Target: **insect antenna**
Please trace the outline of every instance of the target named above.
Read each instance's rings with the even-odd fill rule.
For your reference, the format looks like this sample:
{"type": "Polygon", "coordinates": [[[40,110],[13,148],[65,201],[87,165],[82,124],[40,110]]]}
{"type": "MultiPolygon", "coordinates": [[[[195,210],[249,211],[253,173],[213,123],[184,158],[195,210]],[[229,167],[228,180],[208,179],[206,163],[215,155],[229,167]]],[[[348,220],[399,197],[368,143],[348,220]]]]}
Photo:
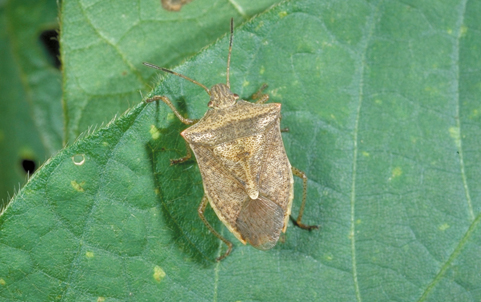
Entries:
{"type": "Polygon", "coordinates": [[[210,92],[208,88],[202,84],[188,77],[173,71],[162,67],[157,66],[153,64],[147,62],[143,62],[143,64],[149,67],[156,69],[173,74],[180,77],[185,79],[201,87],[210,95],[210,92]]]}
{"type": "Polygon", "coordinates": [[[233,38],[233,18],[231,18],[230,27],[230,35],[229,50],[227,63],[227,67],[226,78],[227,76],[226,84],[229,89],[230,89],[229,73],[230,69],[230,64],[232,48],[233,38]]]}

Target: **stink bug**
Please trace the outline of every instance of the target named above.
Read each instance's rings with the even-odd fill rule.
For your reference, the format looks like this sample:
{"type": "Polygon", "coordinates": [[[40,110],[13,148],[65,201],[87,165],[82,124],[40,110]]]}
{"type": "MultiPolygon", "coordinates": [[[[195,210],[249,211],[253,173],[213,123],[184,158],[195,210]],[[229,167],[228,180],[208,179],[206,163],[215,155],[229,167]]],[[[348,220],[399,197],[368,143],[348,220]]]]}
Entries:
{"type": "Polygon", "coordinates": [[[281,135],[280,123],[281,115],[281,104],[277,103],[264,104],[270,97],[266,94],[261,94],[266,84],[252,97],[258,100],[254,103],[238,100],[239,96],[230,91],[229,72],[233,35],[233,20],[231,18],[229,51],[228,55],[226,84],[216,84],[210,89],[194,80],[170,70],[148,63],[144,65],[179,76],[200,86],[209,94],[210,98],[208,105],[211,109],[199,120],[184,118],[176,109],[170,100],[164,96],[155,96],[146,100],[146,102],[161,100],[171,108],[174,113],[184,124],[193,125],[181,133],[189,146],[186,157],[171,160],[171,164],[181,163],[191,158],[190,148],[196,157],[203,181],[204,196],[198,209],[199,216],[210,231],[228,246],[227,251],[216,260],[220,260],[229,255],[233,244],[217,232],[204,217],[204,211],[208,202],[225,226],[244,244],[248,243],[259,250],[268,250],[276,245],[281,232],[285,232],[291,212],[293,197],[293,174],[303,179],[302,203],[295,224],[301,228],[309,230],[319,228],[314,225],[306,225],[301,222],[305,205],[307,192],[307,177],[303,172],[291,166],[286,154],[281,135]]]}

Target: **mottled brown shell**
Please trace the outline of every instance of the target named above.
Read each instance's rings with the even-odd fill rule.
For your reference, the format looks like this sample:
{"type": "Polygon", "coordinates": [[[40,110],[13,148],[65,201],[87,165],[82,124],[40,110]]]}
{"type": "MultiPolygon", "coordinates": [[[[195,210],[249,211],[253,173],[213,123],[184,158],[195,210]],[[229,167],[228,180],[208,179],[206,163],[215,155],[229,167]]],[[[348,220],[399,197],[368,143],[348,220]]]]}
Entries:
{"type": "Polygon", "coordinates": [[[204,190],[212,207],[219,218],[234,235],[243,243],[249,242],[254,247],[264,250],[272,248],[278,240],[281,231],[285,232],[291,209],[293,197],[293,179],[290,164],[285,152],[280,130],[280,114],[281,104],[276,103],[264,104],[254,104],[240,100],[230,107],[213,110],[209,110],[201,120],[181,133],[195,154],[203,180],[204,190]]]}

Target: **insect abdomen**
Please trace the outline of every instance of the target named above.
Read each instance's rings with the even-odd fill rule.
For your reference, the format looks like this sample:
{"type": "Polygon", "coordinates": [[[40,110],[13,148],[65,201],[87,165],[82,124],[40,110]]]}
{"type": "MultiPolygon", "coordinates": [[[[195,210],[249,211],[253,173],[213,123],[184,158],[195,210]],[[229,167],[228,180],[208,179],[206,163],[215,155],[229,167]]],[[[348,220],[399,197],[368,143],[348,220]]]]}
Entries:
{"type": "Polygon", "coordinates": [[[268,199],[263,197],[260,197],[254,200],[249,198],[249,199],[244,205],[238,216],[236,226],[242,237],[254,247],[261,250],[268,250],[275,246],[279,238],[284,222],[284,211],[280,206],[268,199]]]}

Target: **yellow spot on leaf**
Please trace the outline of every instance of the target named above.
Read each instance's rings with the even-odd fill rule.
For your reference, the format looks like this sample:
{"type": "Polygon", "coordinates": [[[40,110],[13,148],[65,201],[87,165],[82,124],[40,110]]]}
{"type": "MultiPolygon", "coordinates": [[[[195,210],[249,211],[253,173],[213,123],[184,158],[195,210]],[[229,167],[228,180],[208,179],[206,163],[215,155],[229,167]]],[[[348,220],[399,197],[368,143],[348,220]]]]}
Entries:
{"type": "Polygon", "coordinates": [[[376,99],[375,102],[376,104],[381,105],[383,103],[381,99],[376,99]]]}
{"type": "MultiPolygon", "coordinates": [[[[470,115],[469,116],[470,119],[473,119],[479,117],[480,113],[478,109],[474,109],[470,115]]],[[[1,142],[1,138],[0,140],[1,142]]]]}
{"type": "Polygon", "coordinates": [[[244,81],[243,83],[243,87],[245,87],[249,85],[250,84],[249,81],[244,81]]]}
{"type": "Polygon", "coordinates": [[[455,143],[458,148],[460,147],[460,131],[459,127],[450,127],[449,129],[449,133],[451,137],[455,140],[455,143]]]}
{"type": "Polygon", "coordinates": [[[368,157],[370,156],[370,153],[365,151],[363,151],[362,154],[363,156],[368,157]]]}
{"type": "Polygon", "coordinates": [[[150,132],[152,139],[157,140],[160,136],[160,132],[158,128],[154,125],[151,125],[150,128],[149,132],[150,132]]]}
{"type": "Polygon", "coordinates": [[[162,268],[159,266],[155,266],[154,268],[154,272],[153,276],[156,281],[160,283],[162,280],[166,275],[162,268]]]}
{"type": "Polygon", "coordinates": [[[355,223],[358,225],[361,224],[362,220],[361,219],[357,219],[355,223]]]}
{"type": "Polygon", "coordinates": [[[286,11],[282,11],[280,12],[279,13],[279,17],[282,18],[283,18],[288,15],[286,11]]]}
{"type": "Polygon", "coordinates": [[[71,182],[72,187],[79,192],[84,192],[84,188],[81,186],[85,185],[85,181],[84,181],[80,183],[80,184],[76,182],[78,181],[73,180],[71,182]]]}
{"type": "Polygon", "coordinates": [[[427,86],[423,89],[427,92],[432,92],[432,93],[436,92],[436,89],[430,86],[427,86]]]}
{"type": "Polygon", "coordinates": [[[453,30],[452,32],[452,29],[448,29],[447,32],[448,34],[452,34],[453,30]]]}
{"type": "Polygon", "coordinates": [[[443,224],[438,227],[439,230],[444,231],[448,229],[449,227],[450,229],[450,225],[446,223],[443,224]]]}
{"type": "Polygon", "coordinates": [[[270,90],[270,94],[271,96],[280,97],[278,98],[282,97],[282,95],[279,91],[279,88],[275,88],[275,89],[270,90]]]}
{"type": "Polygon", "coordinates": [[[5,284],[6,286],[6,281],[2,278],[0,278],[0,285],[4,286],[5,284]]]}
{"type": "Polygon", "coordinates": [[[106,300],[105,297],[98,297],[97,302],[104,302],[106,300]]]}
{"type": "Polygon", "coordinates": [[[402,171],[401,167],[395,167],[392,171],[392,177],[394,178],[402,175],[403,171],[402,171]]]}
{"type": "Polygon", "coordinates": [[[462,25],[460,29],[460,36],[463,37],[467,34],[468,28],[466,26],[462,25]]]}
{"type": "Polygon", "coordinates": [[[265,67],[263,66],[262,65],[259,71],[260,74],[264,74],[265,70],[265,67]]]}
{"type": "Polygon", "coordinates": [[[174,120],[176,118],[174,113],[171,112],[167,114],[167,120],[170,121],[174,120]]]}
{"type": "Polygon", "coordinates": [[[94,257],[94,253],[89,251],[86,252],[86,257],[89,258],[93,258],[94,257]]]}

